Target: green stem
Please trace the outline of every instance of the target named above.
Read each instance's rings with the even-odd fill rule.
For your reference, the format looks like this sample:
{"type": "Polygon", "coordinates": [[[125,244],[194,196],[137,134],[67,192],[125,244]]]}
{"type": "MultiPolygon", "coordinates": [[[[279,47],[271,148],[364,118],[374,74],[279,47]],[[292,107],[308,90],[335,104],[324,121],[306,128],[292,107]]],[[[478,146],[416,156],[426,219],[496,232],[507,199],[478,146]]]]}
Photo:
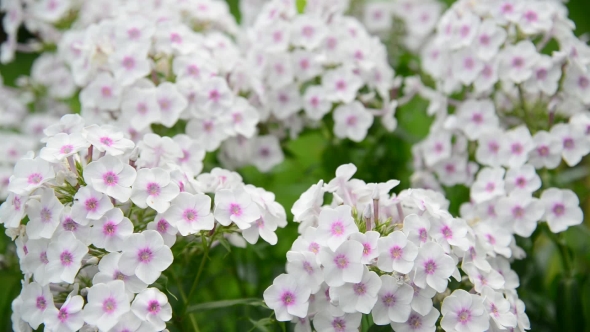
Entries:
{"type": "Polygon", "coordinates": [[[563,266],[565,273],[568,277],[572,277],[574,274],[574,267],[572,263],[570,254],[564,240],[562,235],[559,236],[551,232],[547,225],[544,228],[548,236],[557,247],[561,257],[561,261],[563,262],[563,266]]]}

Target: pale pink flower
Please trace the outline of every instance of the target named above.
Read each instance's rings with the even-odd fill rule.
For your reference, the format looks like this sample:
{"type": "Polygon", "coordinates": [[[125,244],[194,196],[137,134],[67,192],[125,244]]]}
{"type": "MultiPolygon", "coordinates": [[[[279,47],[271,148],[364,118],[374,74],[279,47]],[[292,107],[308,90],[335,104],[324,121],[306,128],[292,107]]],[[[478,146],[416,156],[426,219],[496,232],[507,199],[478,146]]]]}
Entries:
{"type": "Polygon", "coordinates": [[[165,245],[161,236],[157,231],[147,230],[141,233],[135,233],[129,236],[122,249],[122,255],[119,262],[119,267],[124,274],[129,276],[136,275],[142,281],[148,284],[154,283],[160,275],[162,271],[169,267],[173,260],[173,256],[170,248],[165,245]]]}
{"type": "Polygon", "coordinates": [[[289,321],[294,317],[292,316],[303,318],[307,316],[308,309],[309,305],[308,301],[311,293],[310,288],[305,284],[300,284],[295,277],[288,274],[282,274],[273,280],[273,284],[264,291],[263,296],[265,302],[269,308],[275,311],[276,319],[279,321],[289,321]]]}

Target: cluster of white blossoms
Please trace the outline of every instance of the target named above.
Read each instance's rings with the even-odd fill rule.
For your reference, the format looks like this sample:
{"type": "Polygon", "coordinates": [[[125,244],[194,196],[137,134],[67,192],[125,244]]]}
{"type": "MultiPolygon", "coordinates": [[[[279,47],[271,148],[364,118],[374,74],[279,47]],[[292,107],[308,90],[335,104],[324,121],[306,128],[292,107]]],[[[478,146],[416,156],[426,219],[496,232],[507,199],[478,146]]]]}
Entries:
{"type": "Polygon", "coordinates": [[[108,0],[82,1],[74,0],[43,0],[39,1],[19,0],[4,0],[0,5],[0,10],[6,13],[3,22],[3,27],[8,39],[0,46],[0,59],[3,64],[14,60],[15,51],[41,50],[44,44],[52,44],[57,45],[63,37],[64,31],[70,29],[79,30],[105,19],[109,19],[121,16],[131,16],[135,14],[147,15],[152,21],[165,21],[170,20],[181,21],[193,28],[200,30],[219,30],[232,34],[237,33],[238,28],[234,18],[230,13],[226,2],[217,0],[196,0],[190,1],[180,0],[146,1],[108,0]],[[17,40],[17,33],[21,24],[39,40],[32,40],[20,46],[17,40]]]}
{"type": "Polygon", "coordinates": [[[434,332],[441,313],[440,327],[447,332],[522,331],[529,329],[529,321],[524,311],[524,303],[518,299],[516,289],[519,285],[518,275],[510,268],[509,259],[517,258],[515,240],[492,242],[489,235],[478,231],[478,225],[461,218],[455,218],[447,211],[449,203],[441,194],[431,190],[419,189],[404,190],[398,196],[388,192],[400,182],[394,179],[384,183],[368,183],[352,178],[357,169],[353,164],[339,166],[336,172],[336,178],[325,184],[321,181],[307,190],[293,206],[294,221],[300,221],[300,236],[287,254],[287,274],[279,275],[264,293],[265,303],[275,311],[277,320],[296,322],[296,331],[311,331],[311,321],[316,331],[357,331],[361,323],[362,315],[371,315],[375,325],[390,325],[397,332],[413,331],[434,332]],[[323,206],[325,193],[333,194],[333,203],[323,206]],[[449,281],[452,276],[457,282],[451,285],[449,281]]]}
{"type": "MultiPolygon", "coordinates": [[[[387,54],[384,46],[377,37],[371,36],[357,19],[342,14],[343,10],[338,1],[308,1],[302,13],[298,13],[295,1],[276,0],[265,4],[252,27],[247,30],[246,51],[231,80],[237,89],[249,93],[253,105],[257,108],[269,134],[267,146],[259,146],[253,154],[254,160],[264,160],[268,163],[282,160],[282,154],[278,140],[285,137],[295,138],[306,127],[318,127],[325,116],[330,114],[333,121],[333,130],[336,137],[360,142],[364,139],[375,118],[380,118],[383,126],[391,132],[397,125],[394,115],[397,102],[390,99],[390,91],[400,83],[394,77],[394,72],[387,62],[387,54]]],[[[252,158],[248,148],[249,140],[239,138],[227,141],[225,148],[227,157],[233,159],[238,165],[249,158],[239,155],[246,152],[252,158]]]]}
{"type": "Polygon", "coordinates": [[[379,35],[386,39],[391,32],[398,29],[398,25],[402,25],[399,29],[402,29],[403,44],[408,50],[417,51],[421,49],[426,41],[433,34],[444,7],[443,3],[438,0],[397,0],[393,1],[379,0],[369,0],[363,1],[362,12],[362,21],[369,32],[379,35]]]}
{"type": "Polygon", "coordinates": [[[24,275],[22,293],[13,301],[13,330],[29,331],[43,324],[47,331],[75,331],[85,326],[103,331],[161,331],[173,314],[166,295],[153,284],[173,262],[172,245],[186,238],[193,242],[208,238],[211,243],[222,237],[237,245],[257,242],[259,237],[273,245],[277,242],[275,230],[286,225],[286,215],[282,206],[275,202],[273,194],[244,183],[238,173],[214,168],[211,173],[200,174],[200,159],[191,157],[191,147],[182,146],[187,136],[181,135],[170,138],[147,133],[136,145],[110,125],[86,125],[79,115],[65,115],[60,122],[45,129],[45,145],[36,156],[31,152],[17,162],[8,187],[9,197],[0,208],[0,221],[16,243],[21,269],[24,275]]]}
{"type": "Polygon", "coordinates": [[[459,1],[441,18],[436,36],[423,55],[423,69],[436,80],[436,90],[425,87],[418,79],[407,81],[406,89],[420,94],[431,101],[429,111],[436,116],[428,137],[413,148],[416,171],[413,177],[414,186],[441,190],[441,186],[466,185],[470,187],[471,202],[464,205],[461,212],[465,218],[483,220],[481,232],[492,232],[494,241],[508,241],[513,233],[527,238],[532,234],[540,220],[546,220],[551,230],[557,233],[584,221],[577,196],[570,190],[551,188],[547,180],[553,169],[576,166],[590,151],[590,73],[590,48],[572,34],[573,23],[567,19],[565,7],[560,2],[520,0],[516,1],[459,1]],[[561,49],[549,55],[542,53],[553,42],[561,49]],[[451,97],[461,96],[459,101],[451,97]]]}

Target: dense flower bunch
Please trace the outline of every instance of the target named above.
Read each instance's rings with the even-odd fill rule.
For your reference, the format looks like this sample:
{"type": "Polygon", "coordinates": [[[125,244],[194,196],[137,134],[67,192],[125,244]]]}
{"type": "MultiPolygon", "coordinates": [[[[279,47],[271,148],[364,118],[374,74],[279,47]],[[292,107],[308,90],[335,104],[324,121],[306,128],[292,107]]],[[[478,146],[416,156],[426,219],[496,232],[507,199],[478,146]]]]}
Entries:
{"type": "Polygon", "coordinates": [[[459,1],[441,18],[436,37],[424,53],[423,68],[436,80],[437,90],[426,88],[417,80],[410,80],[406,88],[417,92],[431,100],[430,110],[436,117],[428,137],[414,148],[416,172],[414,178],[415,185],[436,189],[461,184],[471,186],[471,202],[463,206],[462,213],[465,218],[482,219],[486,225],[480,232],[502,232],[507,240],[513,233],[527,238],[533,233],[539,220],[546,220],[552,232],[561,232],[584,221],[578,198],[572,191],[550,188],[551,170],[565,167],[560,160],[570,167],[576,166],[590,151],[590,115],[587,111],[590,101],[587,93],[590,88],[588,70],[590,48],[572,34],[572,24],[566,17],[565,7],[559,2],[522,0],[489,2],[471,1],[459,1]],[[561,50],[548,56],[543,53],[551,40],[556,40],[561,50]],[[451,94],[461,97],[460,101],[450,98],[451,94]]]}
{"type": "Polygon", "coordinates": [[[250,141],[238,138],[227,142],[223,149],[229,151],[225,155],[239,164],[264,160],[267,164],[278,163],[282,158],[282,152],[279,146],[279,139],[288,136],[294,139],[305,126],[318,127],[322,119],[331,112],[334,136],[341,138],[347,138],[358,142],[364,139],[375,118],[380,118],[384,127],[392,132],[396,126],[394,115],[397,102],[390,100],[390,92],[396,85],[393,69],[388,65],[385,48],[378,38],[371,36],[357,19],[342,14],[343,9],[339,2],[308,1],[302,13],[297,13],[296,2],[275,0],[265,4],[255,22],[248,31],[245,59],[236,71],[232,81],[241,91],[249,92],[253,105],[259,110],[261,119],[265,124],[263,136],[269,143],[254,148],[253,154],[248,147],[250,141]]]}
{"type": "Polygon", "coordinates": [[[443,10],[443,3],[437,0],[407,0],[385,1],[381,0],[373,1],[363,1],[362,14],[362,21],[369,32],[382,36],[386,40],[393,31],[400,30],[397,25],[402,24],[402,28],[403,45],[408,49],[414,52],[420,50],[428,38],[432,36],[443,10]]]}
{"type": "Polygon", "coordinates": [[[40,50],[45,45],[52,44],[57,45],[63,37],[64,30],[72,29],[79,30],[87,27],[102,20],[122,16],[145,15],[154,21],[165,21],[170,20],[181,21],[198,30],[219,30],[232,34],[237,33],[237,26],[234,18],[230,13],[226,2],[215,0],[197,0],[189,2],[182,0],[148,1],[105,0],[87,1],[65,0],[44,0],[40,1],[20,0],[4,0],[0,6],[0,10],[6,13],[3,22],[3,27],[8,36],[7,40],[0,46],[0,60],[4,63],[12,61],[16,50],[23,51],[40,50]],[[21,25],[36,36],[37,40],[32,40],[22,46],[17,43],[17,32],[21,25]]]}
{"type": "Polygon", "coordinates": [[[370,315],[377,326],[390,324],[395,331],[436,331],[438,318],[441,314],[440,327],[446,331],[495,331],[502,330],[523,331],[529,328],[529,322],[524,310],[524,303],[517,297],[518,277],[510,268],[509,260],[515,257],[515,245],[511,239],[490,244],[490,238],[476,230],[478,225],[453,216],[447,211],[449,203],[441,194],[431,190],[417,189],[404,190],[398,196],[388,192],[400,182],[393,180],[383,183],[367,183],[351,177],[357,170],[353,164],[338,167],[335,178],[326,184],[321,181],[307,190],[293,206],[294,220],[301,222],[300,229],[301,234],[287,254],[287,274],[279,275],[264,294],[265,303],[274,311],[278,320],[296,322],[298,331],[311,331],[310,321],[316,331],[358,331],[363,314],[370,315]],[[323,206],[325,193],[331,193],[334,198],[331,204],[323,206]],[[458,283],[449,283],[452,276],[458,283]]]}
{"type": "Polygon", "coordinates": [[[45,147],[35,156],[31,153],[17,162],[8,188],[10,195],[0,209],[0,220],[16,243],[21,269],[24,275],[22,292],[13,303],[13,330],[29,331],[43,324],[47,331],[74,331],[86,326],[105,331],[158,331],[164,329],[172,313],[167,297],[154,283],[173,262],[172,246],[178,241],[206,242],[210,245],[224,239],[240,245],[245,241],[255,244],[259,237],[273,245],[278,241],[273,231],[286,225],[286,212],[274,199],[274,195],[256,187],[244,184],[239,174],[216,168],[211,173],[197,174],[201,171],[200,159],[180,143],[187,139],[184,134],[170,138],[147,133],[137,145],[109,125],[86,125],[79,115],[65,115],[60,122],[45,129],[45,147]]]}

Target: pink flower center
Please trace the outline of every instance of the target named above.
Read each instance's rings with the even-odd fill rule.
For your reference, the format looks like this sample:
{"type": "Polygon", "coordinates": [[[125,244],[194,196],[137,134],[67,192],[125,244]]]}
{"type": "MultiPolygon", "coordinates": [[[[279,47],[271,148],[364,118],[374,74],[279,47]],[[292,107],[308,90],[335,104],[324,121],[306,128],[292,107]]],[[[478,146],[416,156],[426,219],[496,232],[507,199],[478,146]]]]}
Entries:
{"type": "Polygon", "coordinates": [[[532,22],[537,21],[538,17],[537,13],[533,11],[527,11],[524,16],[527,21],[532,22]]]}
{"type": "Polygon", "coordinates": [[[519,69],[523,67],[525,62],[523,58],[516,56],[518,57],[514,57],[512,61],[512,66],[519,69]]]}
{"type": "Polygon", "coordinates": [[[220,98],[220,94],[218,90],[214,89],[209,92],[209,99],[217,103],[218,102],[220,98]]]}
{"type": "Polygon", "coordinates": [[[489,182],[486,186],[485,190],[488,192],[493,192],[495,189],[495,183],[491,182],[489,182]]]}
{"type": "Polygon", "coordinates": [[[396,298],[394,294],[390,293],[389,293],[381,297],[382,302],[385,307],[390,307],[394,306],[396,302],[396,298]]]}
{"type": "Polygon", "coordinates": [[[101,136],[100,141],[103,145],[110,147],[113,143],[113,140],[111,138],[107,137],[102,137],[101,136]]]}
{"type": "Polygon", "coordinates": [[[490,244],[494,245],[496,242],[495,237],[490,234],[486,234],[487,239],[490,244]]]}
{"type": "Polygon", "coordinates": [[[483,121],[483,116],[479,113],[474,113],[472,117],[472,121],[477,124],[481,124],[483,121]]]}
{"type": "Polygon", "coordinates": [[[451,239],[453,237],[453,233],[451,229],[447,226],[444,226],[441,230],[441,232],[446,240],[451,239]]]}
{"type": "Polygon", "coordinates": [[[46,251],[44,251],[40,253],[39,257],[40,261],[44,264],[48,264],[49,262],[48,260],[46,251]]]}
{"type": "Polygon", "coordinates": [[[409,318],[407,322],[407,323],[411,328],[415,330],[420,328],[422,326],[422,322],[420,317],[414,314],[412,314],[409,318]]]}
{"type": "Polygon", "coordinates": [[[149,313],[154,314],[158,314],[160,310],[160,305],[158,301],[154,300],[151,300],[148,305],[148,309],[149,313]]]}
{"type": "Polygon", "coordinates": [[[68,313],[66,308],[61,308],[58,313],[58,319],[62,322],[63,322],[67,321],[68,317],[68,313]]]}
{"type": "Polygon", "coordinates": [[[366,294],[367,290],[367,288],[365,284],[363,283],[358,283],[353,285],[353,291],[354,291],[356,295],[362,295],[366,294]]]}
{"type": "Polygon", "coordinates": [[[68,266],[72,264],[73,260],[73,255],[68,251],[63,251],[60,255],[60,260],[62,265],[64,266],[68,266]]]}
{"type": "Polygon", "coordinates": [[[43,179],[42,175],[38,173],[34,173],[30,175],[29,175],[28,179],[28,183],[31,184],[39,184],[43,179]]]}
{"type": "Polygon", "coordinates": [[[460,323],[464,324],[468,323],[471,319],[471,311],[467,309],[462,309],[457,315],[457,319],[460,323]]]}
{"type": "Polygon", "coordinates": [[[64,230],[72,232],[75,232],[77,229],[77,224],[73,219],[68,217],[68,218],[65,219],[62,226],[64,230]]]}
{"type": "Polygon", "coordinates": [[[306,271],[309,275],[313,274],[314,270],[310,263],[308,261],[304,261],[303,263],[303,267],[304,271],[306,271]]]}
{"type": "Polygon", "coordinates": [[[36,300],[36,306],[38,309],[45,310],[47,306],[47,303],[44,297],[42,296],[38,296],[36,300]]]}
{"type": "Polygon", "coordinates": [[[141,102],[137,104],[137,112],[140,114],[145,115],[147,113],[148,109],[146,104],[142,102],[141,102]]]}
{"type": "Polygon", "coordinates": [[[61,147],[60,152],[62,154],[68,154],[72,152],[73,148],[73,146],[71,145],[65,145],[61,147]]]}
{"type": "Polygon", "coordinates": [[[395,246],[390,249],[390,257],[395,260],[396,260],[400,259],[403,254],[403,250],[402,248],[398,246],[395,246]]]}
{"type": "Polygon", "coordinates": [[[363,246],[363,256],[367,256],[368,255],[372,252],[372,248],[370,243],[364,243],[363,246]]]}
{"type": "Polygon", "coordinates": [[[129,37],[131,39],[138,39],[140,36],[140,30],[137,28],[132,28],[127,31],[128,38],[129,37]]]}
{"type": "Polygon", "coordinates": [[[344,80],[340,80],[336,82],[336,89],[340,91],[344,91],[347,87],[347,85],[345,81],[344,80]]]}
{"type": "Polygon", "coordinates": [[[590,85],[590,81],[587,77],[583,76],[581,76],[578,80],[578,84],[580,88],[585,89],[590,85]]]}
{"type": "Polygon", "coordinates": [[[488,46],[490,42],[490,37],[486,34],[482,34],[479,38],[480,44],[488,46]]]}
{"type": "Polygon", "coordinates": [[[334,331],[339,332],[345,332],[346,330],[346,321],[343,319],[339,317],[333,319],[332,325],[334,329],[334,331]]]}
{"type": "Polygon", "coordinates": [[[283,35],[281,31],[275,31],[272,36],[274,42],[277,43],[281,42],[283,38],[283,35]]]}
{"type": "Polygon", "coordinates": [[[558,216],[562,216],[565,212],[565,207],[563,204],[559,203],[558,203],[554,205],[552,210],[555,215],[558,216]]]}
{"type": "Polygon", "coordinates": [[[427,240],[427,233],[426,229],[423,228],[419,230],[419,237],[421,242],[426,242],[427,240]]]}
{"type": "Polygon", "coordinates": [[[546,146],[541,146],[537,148],[537,151],[540,156],[545,157],[549,155],[549,148],[546,146]]]}
{"type": "Polygon", "coordinates": [[[356,116],[352,115],[349,115],[346,120],[346,124],[351,127],[353,127],[357,124],[357,120],[358,120],[356,116]]]}
{"type": "Polygon", "coordinates": [[[302,30],[302,34],[307,37],[312,37],[314,33],[314,28],[310,26],[304,26],[302,30]]]}
{"type": "Polygon", "coordinates": [[[187,70],[188,74],[195,77],[199,76],[200,72],[199,68],[195,65],[190,65],[187,70]]]}
{"type": "Polygon", "coordinates": [[[103,301],[103,306],[102,304],[103,311],[107,313],[111,313],[115,311],[117,307],[117,304],[115,299],[111,297],[109,297],[103,301]]]}
{"type": "Polygon", "coordinates": [[[148,183],[147,187],[147,191],[148,195],[153,196],[157,196],[159,195],[161,191],[161,187],[156,183],[148,183]]]}
{"type": "Polygon", "coordinates": [[[299,64],[300,64],[300,68],[304,70],[308,69],[310,65],[309,60],[307,59],[302,59],[299,64]]]}
{"type": "Polygon", "coordinates": [[[116,232],[117,231],[118,225],[112,222],[113,221],[108,221],[110,222],[105,223],[103,227],[103,234],[106,236],[113,236],[116,232]]]}
{"type": "Polygon", "coordinates": [[[157,229],[159,233],[165,233],[167,230],[169,226],[169,223],[164,219],[160,219],[157,224],[157,229]]]}
{"type": "Polygon", "coordinates": [[[171,33],[170,36],[170,41],[173,43],[178,44],[182,43],[182,37],[177,33],[171,33]]]}
{"type": "Polygon", "coordinates": [[[101,89],[101,95],[106,98],[108,98],[112,96],[112,91],[111,87],[107,86],[103,86],[101,89]]]}
{"type": "Polygon", "coordinates": [[[332,236],[334,236],[338,237],[344,234],[345,227],[341,221],[335,221],[331,226],[331,232],[332,236]]]}
{"type": "Polygon", "coordinates": [[[109,186],[113,186],[117,184],[118,182],[118,177],[114,172],[110,171],[103,175],[103,181],[105,185],[109,186]]]}
{"type": "Polygon", "coordinates": [[[467,70],[472,70],[475,65],[475,62],[473,58],[472,57],[468,57],[464,59],[464,68],[469,69],[467,70]]]}
{"type": "Polygon", "coordinates": [[[41,222],[46,223],[51,221],[52,219],[52,214],[51,210],[45,207],[40,211],[40,216],[41,222]]]}
{"type": "Polygon", "coordinates": [[[183,213],[183,218],[186,222],[191,223],[197,220],[197,211],[193,209],[186,209],[183,213]]]}
{"type": "Polygon", "coordinates": [[[575,146],[574,140],[573,139],[568,137],[563,140],[563,145],[564,149],[570,150],[574,148],[575,146]]]}
{"type": "Polygon", "coordinates": [[[144,263],[150,263],[153,257],[153,253],[151,249],[149,248],[143,248],[138,251],[138,258],[139,262],[144,263]]]}
{"type": "Polygon", "coordinates": [[[158,100],[158,103],[161,109],[161,110],[165,111],[169,111],[171,106],[171,102],[170,100],[166,98],[161,98],[163,99],[158,100]]]}
{"type": "Polygon", "coordinates": [[[334,262],[339,269],[343,269],[347,267],[349,264],[348,258],[344,255],[342,254],[340,254],[336,256],[335,255],[334,262]]]}
{"type": "Polygon", "coordinates": [[[547,70],[542,68],[536,71],[536,78],[539,80],[545,80],[547,76],[547,70]]]}
{"type": "Polygon", "coordinates": [[[243,121],[243,117],[241,113],[233,113],[233,119],[234,123],[241,123],[243,121]]]}
{"type": "Polygon", "coordinates": [[[426,274],[430,275],[434,274],[437,268],[437,266],[434,260],[430,259],[424,263],[424,266],[426,274]]]}
{"type": "Polygon", "coordinates": [[[126,58],[125,56],[122,62],[122,65],[125,69],[130,70],[135,66],[135,61],[133,57],[127,56],[126,58]]]}
{"type": "Polygon", "coordinates": [[[99,201],[95,198],[90,198],[85,201],[85,208],[88,212],[93,211],[91,212],[95,212],[98,206],[99,201]]]}
{"type": "Polygon", "coordinates": [[[239,216],[242,214],[242,210],[240,205],[238,204],[233,203],[231,204],[230,205],[230,209],[229,207],[230,214],[235,216],[239,216]]]}
{"type": "Polygon", "coordinates": [[[281,298],[281,302],[282,300],[284,306],[290,306],[294,304],[296,299],[295,294],[289,291],[285,291],[282,295],[281,298]]]}
{"type": "Polygon", "coordinates": [[[119,271],[115,271],[113,276],[113,280],[120,280],[124,281],[127,280],[128,277],[126,275],[119,271]]]}
{"type": "Polygon", "coordinates": [[[318,243],[314,242],[313,242],[309,244],[308,250],[311,252],[315,254],[318,254],[320,247],[318,243]]]}

